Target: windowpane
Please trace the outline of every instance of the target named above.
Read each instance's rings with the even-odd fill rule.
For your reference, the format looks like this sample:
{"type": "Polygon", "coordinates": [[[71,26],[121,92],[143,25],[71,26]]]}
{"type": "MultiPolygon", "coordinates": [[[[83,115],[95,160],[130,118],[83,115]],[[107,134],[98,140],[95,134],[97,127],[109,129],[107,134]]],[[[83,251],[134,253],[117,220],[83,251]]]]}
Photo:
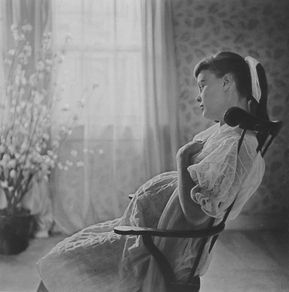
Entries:
{"type": "Polygon", "coordinates": [[[71,115],[70,110],[79,114],[80,114],[78,103],[81,99],[83,90],[81,86],[81,56],[80,52],[71,51],[73,52],[67,52],[65,57],[65,61],[59,66],[56,83],[57,83],[56,90],[56,95],[60,97],[55,110],[54,115],[56,123],[60,122],[61,123],[67,120],[71,115]],[[64,109],[69,108],[69,111],[64,109]]]}
{"type": "Polygon", "coordinates": [[[108,49],[112,47],[114,43],[114,39],[115,35],[114,27],[115,19],[114,21],[115,13],[114,0],[98,0],[96,1],[87,0],[83,1],[84,5],[83,16],[83,45],[88,48],[101,49],[108,49]]]}
{"type": "Polygon", "coordinates": [[[55,41],[56,48],[62,47],[65,39],[67,35],[71,35],[71,43],[74,47],[78,46],[82,41],[82,26],[81,28],[82,20],[82,1],[60,0],[54,0],[53,19],[53,26],[54,32],[53,36],[55,41]]]}
{"type": "Polygon", "coordinates": [[[116,1],[116,38],[117,46],[121,48],[139,48],[141,40],[141,25],[140,4],[140,0],[122,0],[120,1],[116,1]]]}
{"type": "Polygon", "coordinates": [[[86,54],[83,59],[83,67],[86,69],[83,71],[84,87],[91,92],[87,94],[86,99],[86,109],[87,117],[95,117],[92,119],[90,118],[90,124],[110,124],[113,120],[113,107],[115,86],[114,69],[114,60],[112,54],[103,52],[104,53],[94,53],[86,54]]]}

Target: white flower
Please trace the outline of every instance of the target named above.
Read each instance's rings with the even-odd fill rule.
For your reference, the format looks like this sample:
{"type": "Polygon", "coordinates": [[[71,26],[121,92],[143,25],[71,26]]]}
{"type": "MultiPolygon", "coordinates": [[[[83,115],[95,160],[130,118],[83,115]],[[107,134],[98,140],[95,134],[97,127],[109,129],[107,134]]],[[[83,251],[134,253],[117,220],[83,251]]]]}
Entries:
{"type": "Polygon", "coordinates": [[[42,94],[38,92],[35,94],[35,96],[34,100],[35,104],[39,104],[43,101],[44,97],[43,94],[42,94]]]}
{"type": "Polygon", "coordinates": [[[22,26],[22,30],[25,31],[29,32],[32,31],[32,26],[30,24],[26,24],[22,26]]]}
{"type": "Polygon", "coordinates": [[[45,75],[43,75],[45,74],[41,72],[38,74],[38,78],[41,80],[43,80],[45,75]]]}
{"type": "Polygon", "coordinates": [[[15,187],[11,186],[9,188],[8,186],[8,191],[11,192],[15,189],[13,188],[15,187]]]}
{"type": "Polygon", "coordinates": [[[10,172],[10,176],[11,178],[15,178],[16,174],[15,168],[14,170],[13,168],[10,172]]]}
{"type": "Polygon", "coordinates": [[[78,161],[76,164],[77,167],[83,167],[84,165],[85,164],[81,161],[78,161]]]}
{"type": "Polygon", "coordinates": [[[12,144],[8,146],[8,149],[10,153],[15,153],[16,152],[15,149],[15,145],[12,144]]]}
{"type": "Polygon", "coordinates": [[[22,85],[24,85],[24,87],[27,83],[27,81],[25,77],[23,76],[22,75],[21,80],[22,85]]]}
{"type": "Polygon", "coordinates": [[[68,42],[72,40],[72,35],[69,33],[67,33],[65,37],[65,41],[68,42]]]}
{"type": "Polygon", "coordinates": [[[77,152],[76,150],[71,150],[71,152],[70,152],[73,157],[76,157],[78,153],[77,152]]]}
{"type": "Polygon", "coordinates": [[[10,66],[12,64],[12,60],[6,59],[4,60],[4,64],[10,66]]]}
{"type": "Polygon", "coordinates": [[[45,64],[41,61],[40,60],[37,64],[36,69],[39,71],[43,71],[45,67],[45,64]]]}
{"type": "Polygon", "coordinates": [[[8,54],[12,56],[15,55],[15,50],[14,49],[10,49],[8,52],[8,54]]]}
{"type": "Polygon", "coordinates": [[[53,141],[52,145],[54,148],[58,148],[60,145],[59,141],[55,140],[57,141],[53,141]]]}
{"type": "Polygon", "coordinates": [[[57,163],[57,167],[60,169],[63,169],[63,167],[62,163],[58,162],[60,163],[57,163]]]}
{"type": "Polygon", "coordinates": [[[17,30],[17,24],[13,23],[10,28],[12,32],[16,30],[17,30]]]}
{"type": "Polygon", "coordinates": [[[5,148],[4,145],[1,144],[0,147],[0,153],[4,153],[5,152],[5,148]]]}
{"type": "Polygon", "coordinates": [[[36,74],[32,74],[31,76],[30,74],[29,80],[29,84],[32,86],[36,86],[37,82],[37,79],[36,74]]]}
{"type": "Polygon", "coordinates": [[[8,183],[6,179],[5,181],[1,181],[0,183],[1,187],[5,189],[8,188],[8,183]]]}
{"type": "Polygon", "coordinates": [[[66,162],[66,166],[69,167],[70,167],[74,164],[70,161],[68,159],[66,162]]]}
{"type": "Polygon", "coordinates": [[[83,98],[79,100],[78,103],[80,107],[84,107],[85,103],[85,99],[83,98]]]}
{"type": "Polygon", "coordinates": [[[16,160],[14,159],[10,160],[8,163],[8,167],[11,168],[15,168],[16,164],[16,160]]]}
{"type": "Polygon", "coordinates": [[[6,153],[3,155],[3,156],[2,160],[7,163],[10,159],[10,155],[6,153]]]}
{"type": "Polygon", "coordinates": [[[30,45],[26,45],[24,48],[25,52],[26,52],[26,56],[29,57],[32,55],[32,49],[30,45]]]}
{"type": "Polygon", "coordinates": [[[69,104],[65,104],[62,108],[62,111],[68,111],[70,108],[69,104]]]}
{"type": "Polygon", "coordinates": [[[44,140],[49,140],[49,135],[47,133],[43,133],[43,135],[42,136],[44,140]]]}

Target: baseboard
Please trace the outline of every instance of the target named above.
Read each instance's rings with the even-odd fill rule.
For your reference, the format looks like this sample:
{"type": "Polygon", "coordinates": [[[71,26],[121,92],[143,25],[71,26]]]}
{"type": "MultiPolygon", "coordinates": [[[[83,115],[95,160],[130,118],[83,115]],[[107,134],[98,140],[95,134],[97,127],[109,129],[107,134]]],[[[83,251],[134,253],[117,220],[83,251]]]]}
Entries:
{"type": "Polygon", "coordinates": [[[284,218],[284,216],[281,216],[277,214],[268,214],[256,215],[240,214],[235,220],[229,221],[227,222],[226,227],[227,230],[269,230],[273,229],[276,230],[289,230],[288,225],[288,218],[284,218]]]}

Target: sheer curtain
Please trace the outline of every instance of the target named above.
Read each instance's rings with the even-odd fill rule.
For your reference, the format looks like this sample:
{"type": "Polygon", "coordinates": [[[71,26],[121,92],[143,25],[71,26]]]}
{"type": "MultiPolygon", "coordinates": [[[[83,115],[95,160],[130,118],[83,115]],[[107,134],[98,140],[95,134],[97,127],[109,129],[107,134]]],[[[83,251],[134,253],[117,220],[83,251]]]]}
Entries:
{"type": "Polygon", "coordinates": [[[175,48],[173,30],[172,13],[171,0],[142,0],[142,28],[143,48],[144,80],[145,84],[144,88],[145,96],[145,131],[146,135],[145,144],[145,153],[146,167],[151,175],[175,168],[175,155],[179,145],[177,114],[177,86],[175,48]]]}
{"type": "MultiPolygon", "coordinates": [[[[64,57],[64,61],[58,71],[57,82],[62,88],[62,105],[66,105],[79,116],[78,127],[74,129],[72,135],[62,148],[61,160],[71,159],[75,166],[66,170],[56,169],[54,179],[54,210],[55,220],[59,228],[67,234],[91,224],[120,216],[128,202],[128,194],[136,189],[147,177],[144,167],[143,148],[144,102],[141,41],[140,0],[86,0],[80,1],[58,0],[53,2],[53,33],[55,40],[55,50],[61,49],[64,39],[70,38],[70,43],[64,57]],[[84,102],[84,109],[80,111],[78,107],[79,101],[84,102]]],[[[63,112],[59,111],[56,115],[56,120],[60,121],[63,117],[63,112]]]]}
{"type": "MultiPolygon", "coordinates": [[[[128,194],[134,192],[138,186],[153,175],[173,168],[177,143],[176,101],[175,86],[174,46],[172,40],[172,32],[170,20],[170,7],[166,1],[124,0],[84,0],[80,1],[56,0],[53,3],[53,33],[55,40],[55,50],[60,49],[65,38],[70,38],[70,43],[57,76],[57,82],[62,88],[62,103],[79,115],[78,126],[62,148],[61,161],[72,159],[75,166],[68,169],[57,169],[54,176],[53,207],[55,220],[59,229],[67,234],[91,224],[120,216],[128,202],[128,194]],[[80,112],[77,106],[80,100],[84,101],[84,109],[80,112]]],[[[54,119],[59,121],[66,117],[60,109],[54,119]]]]}
{"type": "MultiPolygon", "coordinates": [[[[3,3],[0,3],[0,26],[2,29],[0,32],[0,105],[1,103],[0,109],[0,113],[1,117],[3,117],[4,113],[4,107],[5,103],[4,94],[4,29],[3,31],[4,21],[3,19],[4,15],[4,7],[3,3]]],[[[2,123],[2,118],[0,120],[2,123]]]]}
{"type": "MultiPolygon", "coordinates": [[[[5,111],[9,102],[5,97],[5,80],[7,72],[5,71],[4,60],[8,50],[14,47],[14,40],[11,31],[11,25],[22,26],[28,24],[32,25],[32,31],[29,40],[32,47],[32,57],[28,66],[27,71],[33,68],[37,59],[38,50],[40,49],[43,33],[51,30],[51,4],[50,0],[12,0],[2,0],[1,2],[0,23],[1,21],[0,42],[1,57],[0,64],[0,93],[1,124],[5,119],[5,111]]],[[[48,231],[51,227],[53,222],[50,195],[51,195],[49,186],[45,181],[41,182],[34,180],[32,190],[25,196],[24,203],[25,207],[29,209],[38,219],[39,229],[36,236],[48,236],[48,231]]],[[[4,208],[6,204],[6,201],[3,195],[0,195],[0,208],[4,208]]]]}

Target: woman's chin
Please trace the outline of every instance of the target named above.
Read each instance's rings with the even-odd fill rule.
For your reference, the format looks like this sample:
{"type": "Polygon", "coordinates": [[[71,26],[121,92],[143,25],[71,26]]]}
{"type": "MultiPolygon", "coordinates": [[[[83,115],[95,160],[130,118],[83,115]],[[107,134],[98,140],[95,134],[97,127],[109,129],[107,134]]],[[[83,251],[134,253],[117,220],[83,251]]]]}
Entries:
{"type": "Polygon", "coordinates": [[[206,111],[203,111],[202,114],[203,117],[208,120],[212,121],[216,121],[217,119],[216,118],[211,116],[212,115],[208,115],[206,111]]]}
{"type": "Polygon", "coordinates": [[[211,119],[206,110],[204,108],[202,111],[202,116],[207,119],[211,119]]]}

